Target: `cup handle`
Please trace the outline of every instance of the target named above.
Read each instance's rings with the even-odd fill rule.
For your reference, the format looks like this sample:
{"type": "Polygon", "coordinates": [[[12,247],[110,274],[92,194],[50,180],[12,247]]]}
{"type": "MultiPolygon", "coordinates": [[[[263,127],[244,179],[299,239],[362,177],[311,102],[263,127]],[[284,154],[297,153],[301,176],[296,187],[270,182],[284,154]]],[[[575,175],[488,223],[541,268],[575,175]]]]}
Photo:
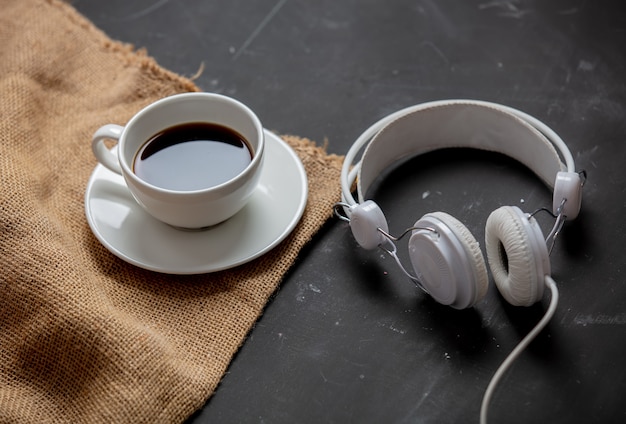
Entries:
{"type": "Polygon", "coordinates": [[[114,172],[121,175],[122,171],[118,159],[107,147],[104,143],[104,139],[111,139],[119,141],[121,135],[124,127],[113,124],[109,124],[101,127],[95,132],[92,138],[92,149],[95,156],[102,165],[114,172]]]}

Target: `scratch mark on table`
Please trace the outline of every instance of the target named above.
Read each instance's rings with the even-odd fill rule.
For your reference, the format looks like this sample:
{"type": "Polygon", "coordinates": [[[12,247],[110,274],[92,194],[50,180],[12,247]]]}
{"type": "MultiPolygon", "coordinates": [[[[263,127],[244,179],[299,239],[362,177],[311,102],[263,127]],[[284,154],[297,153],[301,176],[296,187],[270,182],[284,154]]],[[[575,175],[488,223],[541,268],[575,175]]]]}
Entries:
{"type": "Polygon", "coordinates": [[[577,325],[581,325],[585,327],[589,325],[626,325],[626,313],[620,313],[615,315],[601,314],[597,315],[587,314],[577,314],[574,319],[574,323],[577,325]]]}
{"type": "Polygon", "coordinates": [[[446,55],[433,43],[430,41],[425,41],[420,44],[424,46],[428,47],[433,51],[443,60],[446,65],[450,65],[450,62],[446,55]]]}
{"type": "Polygon", "coordinates": [[[388,329],[394,332],[399,334],[404,335],[406,334],[406,330],[399,328],[395,326],[395,322],[390,324],[382,323],[384,322],[380,322],[376,324],[380,327],[382,327],[388,329]]]}
{"type": "Polygon", "coordinates": [[[239,56],[243,53],[262,31],[266,26],[274,17],[284,5],[288,0],[280,0],[271,10],[245,41],[241,46],[235,53],[233,57],[233,61],[237,60],[239,56]]]}
{"type": "Polygon", "coordinates": [[[595,64],[589,61],[585,60],[580,60],[578,66],[578,70],[585,71],[590,72],[588,71],[593,71],[595,67],[595,64]]]}
{"type": "Polygon", "coordinates": [[[417,411],[419,411],[422,406],[428,399],[436,383],[436,381],[435,380],[431,380],[426,387],[422,391],[422,395],[421,397],[412,409],[411,413],[411,417],[417,411]]]}
{"type": "Polygon", "coordinates": [[[478,5],[478,9],[481,10],[493,8],[499,8],[505,10],[497,15],[501,15],[499,16],[514,18],[518,19],[523,18],[526,14],[530,13],[530,10],[523,10],[519,8],[514,4],[519,2],[516,0],[495,0],[490,2],[484,3],[478,5]]]}
{"type": "Polygon", "coordinates": [[[127,16],[122,19],[122,21],[129,21],[137,19],[145,16],[149,14],[158,9],[169,2],[169,0],[161,0],[156,2],[144,9],[127,16]]]}
{"type": "Polygon", "coordinates": [[[343,386],[346,385],[335,381],[329,380],[321,370],[319,372],[325,384],[330,384],[338,386],[343,386]]]}

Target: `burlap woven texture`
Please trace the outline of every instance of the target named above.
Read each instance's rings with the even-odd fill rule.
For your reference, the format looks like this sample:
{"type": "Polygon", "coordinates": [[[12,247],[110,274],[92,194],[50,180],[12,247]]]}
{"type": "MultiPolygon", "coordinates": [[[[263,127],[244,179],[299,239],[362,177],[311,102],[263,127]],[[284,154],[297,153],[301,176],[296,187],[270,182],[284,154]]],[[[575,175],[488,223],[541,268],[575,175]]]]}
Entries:
{"type": "Polygon", "coordinates": [[[161,68],[148,56],[111,40],[67,4],[54,0],[0,0],[0,288],[0,421],[46,423],[180,422],[201,407],[217,386],[230,361],[299,252],[331,214],[332,204],[339,199],[338,181],[341,158],[329,155],[309,141],[295,137],[284,137],[303,160],[309,179],[309,199],[303,219],[290,237],[264,257],[232,270],[199,276],[171,276],[143,270],[125,263],[108,252],[92,235],[84,215],[84,191],[96,163],[89,146],[92,133],[104,123],[124,123],[147,103],[175,93],[198,90],[193,83],[161,68]]]}

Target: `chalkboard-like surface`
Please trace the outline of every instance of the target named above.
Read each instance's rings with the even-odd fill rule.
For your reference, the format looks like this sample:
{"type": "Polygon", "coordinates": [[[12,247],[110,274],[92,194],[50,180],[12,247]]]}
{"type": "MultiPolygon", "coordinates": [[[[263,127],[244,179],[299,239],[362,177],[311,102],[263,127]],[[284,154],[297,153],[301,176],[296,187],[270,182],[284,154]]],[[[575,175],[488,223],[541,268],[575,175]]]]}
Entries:
{"type": "MultiPolygon", "coordinates": [[[[307,137],[328,145],[328,152],[344,154],[360,133],[379,118],[406,106],[436,99],[471,98],[492,101],[519,108],[546,122],[566,140],[579,166],[589,173],[580,218],[566,226],[551,257],[553,274],[562,296],[555,318],[507,374],[495,394],[490,413],[491,422],[523,423],[622,422],[626,419],[626,319],[624,177],[626,126],[626,7],[620,0],[582,1],[439,1],[273,0],[269,1],[139,0],[73,0],[73,5],[113,38],[145,48],[163,66],[182,75],[194,76],[202,89],[234,96],[255,109],[267,129],[307,137]]],[[[306,249],[243,346],[213,397],[188,423],[229,422],[361,422],[477,422],[482,395],[495,369],[545,311],[547,300],[529,308],[510,307],[492,286],[485,300],[470,310],[458,311],[436,304],[408,282],[385,252],[359,250],[344,222],[332,220],[306,249]]],[[[529,212],[551,204],[551,193],[526,168],[498,155],[463,150],[435,152],[410,161],[389,172],[372,193],[386,213],[392,232],[401,232],[428,211],[441,210],[458,217],[482,243],[488,213],[502,205],[516,205],[529,212]]],[[[541,225],[547,233],[552,221],[541,214],[541,225]]]]}

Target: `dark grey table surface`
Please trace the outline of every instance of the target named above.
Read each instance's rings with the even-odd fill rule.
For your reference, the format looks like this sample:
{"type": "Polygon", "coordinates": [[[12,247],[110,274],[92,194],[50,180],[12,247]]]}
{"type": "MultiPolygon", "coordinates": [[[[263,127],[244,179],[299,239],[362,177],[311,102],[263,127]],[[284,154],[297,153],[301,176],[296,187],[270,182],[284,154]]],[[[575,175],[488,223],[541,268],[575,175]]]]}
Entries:
{"type": "MultiPolygon", "coordinates": [[[[165,68],[189,77],[205,66],[196,82],[203,90],[230,95],[253,107],[267,128],[328,143],[328,152],[344,154],[360,133],[379,118],[406,106],[437,99],[468,98],[492,101],[516,107],[544,121],[562,136],[572,151],[578,167],[589,172],[580,218],[567,224],[551,256],[552,270],[562,296],[554,319],[507,374],[495,394],[490,411],[491,422],[609,423],[626,422],[626,319],[624,183],[626,116],[626,3],[619,0],[575,1],[507,0],[317,0],[134,0],[75,0],[71,3],[111,37],[144,48],[165,68]]],[[[288,423],[347,422],[477,422],[483,392],[500,362],[544,313],[549,298],[529,308],[510,307],[493,287],[474,309],[459,311],[435,303],[406,280],[383,251],[367,252],[357,247],[345,222],[331,220],[303,252],[235,358],[213,397],[188,423],[229,422],[288,423]]],[[[428,211],[443,210],[458,217],[482,241],[487,215],[502,204],[516,205],[528,212],[550,204],[552,194],[525,168],[500,155],[461,150],[430,153],[397,168],[378,184],[373,196],[385,211],[392,231],[399,232],[428,211]]],[[[552,222],[543,218],[542,225],[547,233],[552,222]]]]}

